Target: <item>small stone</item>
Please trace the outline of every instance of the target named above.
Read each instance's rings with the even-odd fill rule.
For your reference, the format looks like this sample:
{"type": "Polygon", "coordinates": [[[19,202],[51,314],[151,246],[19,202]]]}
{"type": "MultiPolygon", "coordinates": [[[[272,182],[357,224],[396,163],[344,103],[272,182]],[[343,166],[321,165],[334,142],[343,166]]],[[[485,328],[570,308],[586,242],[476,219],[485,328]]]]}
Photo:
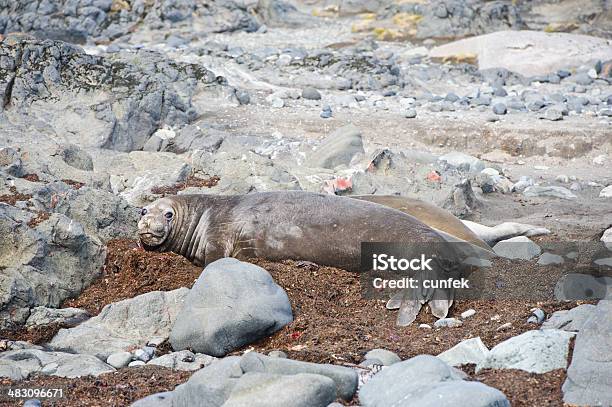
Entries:
{"type": "Polygon", "coordinates": [[[505,104],[501,103],[496,103],[492,108],[493,113],[494,113],[497,115],[505,115],[507,112],[507,108],[505,104]]]}
{"type": "Polygon", "coordinates": [[[138,367],[147,365],[144,362],[140,360],[136,360],[128,364],[128,367],[138,367]]]}
{"type": "Polygon", "coordinates": [[[431,325],[427,324],[423,324],[425,323],[419,325],[420,330],[421,329],[432,329],[431,325]]]}
{"type": "Polygon", "coordinates": [[[599,112],[599,116],[606,117],[612,117],[612,109],[604,109],[599,112]]]}
{"type": "Polygon", "coordinates": [[[598,75],[597,71],[593,68],[592,68],[588,70],[587,75],[592,79],[597,79],[598,75]]]}
{"type": "Polygon", "coordinates": [[[587,73],[580,73],[573,76],[573,81],[579,85],[586,86],[590,85],[593,81],[593,77],[592,79],[587,73]]]}
{"type": "Polygon", "coordinates": [[[272,107],[276,108],[280,108],[284,107],[284,100],[280,98],[276,97],[274,98],[272,98],[271,103],[272,107]]]}
{"type": "Polygon", "coordinates": [[[140,360],[144,362],[147,362],[152,359],[152,358],[155,353],[155,348],[151,347],[144,347],[146,348],[134,350],[134,358],[138,360],[140,360]]]}
{"type": "Polygon", "coordinates": [[[107,358],[106,363],[115,368],[118,369],[122,368],[128,365],[132,360],[132,354],[129,352],[117,352],[112,354],[107,358]]]}
{"type": "Polygon", "coordinates": [[[415,118],[417,115],[417,113],[415,109],[411,108],[409,109],[407,109],[404,115],[405,118],[415,118]]]}
{"type": "Polygon", "coordinates": [[[327,106],[324,106],[320,114],[320,117],[325,119],[327,118],[331,118],[332,116],[332,110],[330,106],[329,105],[325,105],[327,106]]]}
{"type": "Polygon", "coordinates": [[[551,107],[543,111],[545,112],[538,117],[541,119],[543,119],[551,121],[558,121],[563,119],[563,112],[559,109],[555,107],[551,107]]]}
{"type": "Polygon", "coordinates": [[[462,326],[463,322],[455,318],[443,318],[438,320],[434,323],[434,327],[439,328],[444,328],[442,327],[451,328],[462,326]]]}
{"type": "Polygon", "coordinates": [[[285,352],[278,350],[273,350],[268,353],[268,356],[280,358],[288,358],[288,356],[285,352]]]}
{"type": "Polygon", "coordinates": [[[532,316],[528,319],[528,323],[533,323],[540,324],[545,320],[546,316],[543,310],[539,308],[534,308],[530,311],[532,312],[532,316]]]}
{"type": "Polygon", "coordinates": [[[450,92],[445,96],[445,100],[451,102],[451,103],[455,102],[460,99],[459,98],[457,95],[451,92],[450,92]]]}
{"type": "Polygon", "coordinates": [[[24,402],[23,407],[41,407],[42,404],[41,404],[40,400],[36,399],[29,399],[24,402]]]}
{"type": "Polygon", "coordinates": [[[564,263],[564,260],[562,256],[547,252],[542,254],[538,260],[537,264],[541,265],[562,264],[564,263]]]}
{"type": "Polygon", "coordinates": [[[500,119],[498,115],[494,114],[487,114],[485,118],[486,121],[491,123],[500,121],[500,119]]]}
{"type": "Polygon", "coordinates": [[[248,92],[243,90],[237,90],[236,93],[236,97],[240,104],[241,105],[246,105],[250,103],[250,96],[248,92]]]}
{"type": "Polygon", "coordinates": [[[461,313],[461,318],[465,319],[470,317],[474,315],[475,315],[476,311],[473,309],[469,309],[461,313]]]}
{"type": "Polygon", "coordinates": [[[501,86],[496,86],[498,87],[494,87],[493,95],[497,97],[504,97],[508,95],[507,91],[501,86]]]}
{"type": "Polygon", "coordinates": [[[593,159],[593,164],[598,165],[604,165],[606,161],[607,156],[604,154],[598,156],[593,159]]]}
{"type": "Polygon", "coordinates": [[[567,175],[561,174],[557,176],[555,180],[558,182],[567,183],[569,183],[569,177],[567,175]]]}
{"type": "Polygon", "coordinates": [[[508,322],[501,325],[497,328],[496,327],[496,331],[503,331],[511,328],[512,327],[512,323],[508,322]]]}
{"type": "Polygon", "coordinates": [[[307,87],[302,90],[302,97],[303,99],[312,100],[319,100],[321,99],[321,95],[317,89],[311,87],[307,87]]]}

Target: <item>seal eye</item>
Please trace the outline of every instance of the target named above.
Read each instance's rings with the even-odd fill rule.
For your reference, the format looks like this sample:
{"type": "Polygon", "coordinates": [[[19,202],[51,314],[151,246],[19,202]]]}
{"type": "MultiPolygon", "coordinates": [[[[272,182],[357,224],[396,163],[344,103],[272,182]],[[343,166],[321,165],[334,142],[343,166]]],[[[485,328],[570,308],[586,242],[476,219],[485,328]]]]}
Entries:
{"type": "Polygon", "coordinates": [[[148,212],[146,208],[142,208],[141,212],[141,216],[143,216],[147,214],[147,212],[148,212]]]}
{"type": "Polygon", "coordinates": [[[169,220],[173,218],[173,213],[171,212],[167,212],[164,214],[165,218],[169,220]]]}

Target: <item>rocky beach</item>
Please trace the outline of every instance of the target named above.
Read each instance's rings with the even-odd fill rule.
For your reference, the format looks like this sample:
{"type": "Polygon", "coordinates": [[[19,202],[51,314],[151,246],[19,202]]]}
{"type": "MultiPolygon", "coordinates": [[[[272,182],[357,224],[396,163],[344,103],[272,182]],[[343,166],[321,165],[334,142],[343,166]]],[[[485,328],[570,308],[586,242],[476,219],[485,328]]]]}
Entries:
{"type": "Polygon", "coordinates": [[[374,406],[612,406],[612,41],[612,4],[597,0],[289,0],[0,0],[0,406],[374,406]],[[139,241],[138,222],[146,206],[163,197],[186,194],[243,195],[271,191],[301,191],[337,196],[390,195],[419,199],[461,219],[495,254],[496,289],[517,295],[456,299],[446,318],[436,319],[425,307],[410,326],[396,326],[397,312],[386,308],[385,300],[364,296],[359,274],[302,259],[222,258],[203,268],[176,253],[147,251],[139,241]],[[589,253],[587,274],[579,274],[583,250],[589,253]],[[559,279],[544,285],[548,272],[559,279]],[[52,395],[39,389],[61,389],[52,395]]]}

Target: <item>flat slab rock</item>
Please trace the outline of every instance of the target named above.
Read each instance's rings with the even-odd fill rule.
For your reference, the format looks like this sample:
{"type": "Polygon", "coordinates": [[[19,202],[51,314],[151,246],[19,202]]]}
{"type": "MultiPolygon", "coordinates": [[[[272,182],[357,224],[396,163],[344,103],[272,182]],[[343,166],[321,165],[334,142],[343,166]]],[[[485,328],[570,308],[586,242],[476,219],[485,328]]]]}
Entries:
{"type": "Polygon", "coordinates": [[[74,378],[91,375],[96,376],[101,374],[115,371],[115,369],[94,356],[88,355],[80,355],[61,352],[48,352],[36,349],[26,349],[6,352],[0,354],[0,377],[8,377],[14,380],[19,380],[24,379],[32,374],[37,373],[69,378],[74,378]]]}
{"type": "Polygon", "coordinates": [[[501,391],[477,382],[469,382],[462,380],[466,377],[463,372],[451,367],[436,357],[429,355],[421,355],[385,368],[364,384],[359,393],[359,400],[364,407],[381,407],[405,405],[414,405],[432,407],[456,406],[501,407],[510,406],[509,402],[501,391]]]}
{"type": "Polygon", "coordinates": [[[477,56],[480,70],[495,68],[504,68],[525,76],[545,75],[570,66],[577,66],[599,59],[603,61],[612,59],[612,48],[606,39],[589,36],[563,33],[549,33],[534,31],[500,31],[492,33],[464,39],[435,47],[430,52],[430,57],[439,58],[462,54],[472,54],[477,56]]]}
{"type": "Polygon", "coordinates": [[[601,300],[582,326],[576,338],[571,364],[567,371],[567,378],[562,388],[564,402],[573,405],[598,405],[603,406],[612,405],[612,352],[609,351],[612,347],[612,300],[601,300]]]}
{"type": "Polygon", "coordinates": [[[532,330],[511,338],[493,347],[482,362],[476,365],[476,372],[486,368],[501,369],[519,369],[534,373],[545,373],[553,370],[566,368],[569,350],[569,343],[574,334],[569,332],[555,329],[532,330]]]}
{"type": "Polygon", "coordinates": [[[150,338],[159,337],[168,337],[172,326],[187,294],[190,290],[185,287],[168,292],[154,291],[129,299],[110,304],[104,307],[100,314],[73,328],[60,330],[48,345],[52,348],[96,356],[104,360],[113,353],[144,346],[150,338]]]}

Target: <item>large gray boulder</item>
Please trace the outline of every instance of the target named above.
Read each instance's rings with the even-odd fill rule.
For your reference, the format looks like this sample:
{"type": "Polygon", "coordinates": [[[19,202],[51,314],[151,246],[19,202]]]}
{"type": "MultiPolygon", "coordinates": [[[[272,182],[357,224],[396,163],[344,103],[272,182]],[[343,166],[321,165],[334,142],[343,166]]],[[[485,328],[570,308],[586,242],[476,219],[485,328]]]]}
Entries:
{"type": "Polygon", "coordinates": [[[304,373],[292,375],[282,375],[252,372],[244,374],[238,381],[236,385],[232,390],[228,399],[222,406],[227,407],[283,407],[287,406],[302,407],[325,407],[336,399],[336,389],[333,379],[320,375],[304,373]]]}
{"type": "Polygon", "coordinates": [[[12,373],[14,379],[17,375],[17,371],[21,376],[21,378],[25,378],[34,373],[38,373],[69,378],[74,378],[91,375],[96,376],[101,374],[115,371],[115,369],[93,356],[87,355],[78,355],[61,352],[47,352],[42,350],[32,349],[25,349],[0,353],[0,378],[6,373],[6,368],[14,369],[12,373]]]}
{"type": "Polygon", "coordinates": [[[0,327],[13,323],[23,324],[29,315],[29,309],[40,306],[58,308],[63,300],[76,295],[99,275],[105,259],[105,249],[100,240],[86,233],[81,224],[61,214],[51,214],[48,219],[38,223],[35,218],[37,214],[0,203],[0,268],[2,272],[0,276],[0,327]]]}
{"type": "Polygon", "coordinates": [[[564,394],[563,401],[571,405],[582,405],[603,406],[612,405],[612,359],[610,350],[612,346],[612,322],[610,317],[612,313],[612,301],[608,299],[599,302],[589,318],[585,321],[577,335],[571,363],[567,371],[567,378],[563,385],[562,390],[564,394]]]}
{"type": "Polygon", "coordinates": [[[170,335],[171,344],[175,350],[191,349],[193,351],[219,357],[224,355],[240,347],[269,335],[293,321],[291,307],[287,295],[282,288],[275,283],[269,273],[260,267],[231,258],[224,258],[209,264],[202,273],[185,299],[184,306],[178,314],[170,335]]]}
{"type": "Polygon", "coordinates": [[[50,342],[49,346],[56,349],[97,356],[101,359],[106,360],[110,354],[144,346],[149,339],[156,337],[168,337],[172,326],[187,294],[190,290],[185,287],[168,292],[154,291],[129,299],[110,304],[104,307],[100,314],[73,328],[60,330],[50,342]]]}
{"type": "Polygon", "coordinates": [[[308,162],[308,166],[315,168],[318,167],[332,169],[338,166],[343,165],[348,166],[356,155],[360,154],[364,154],[364,150],[361,131],[355,126],[351,124],[346,126],[338,128],[321,141],[316,150],[309,155],[308,162]]]}
{"type": "Polygon", "coordinates": [[[357,389],[358,381],[358,376],[356,371],[346,367],[327,364],[319,364],[299,361],[288,359],[271,357],[255,352],[250,352],[241,358],[240,367],[245,373],[250,372],[257,372],[275,374],[291,375],[305,373],[326,376],[333,380],[336,386],[337,392],[337,396],[350,401],[357,389]]]}
{"type": "Polygon", "coordinates": [[[569,351],[569,343],[574,334],[569,332],[555,329],[532,330],[511,338],[493,347],[481,363],[477,364],[476,371],[488,368],[499,369],[519,369],[534,373],[545,373],[553,370],[566,368],[569,351]]]}
{"type": "Polygon", "coordinates": [[[393,405],[407,405],[423,407],[461,406],[466,405],[484,407],[509,407],[510,404],[502,392],[481,383],[464,381],[465,374],[458,370],[451,367],[436,357],[428,355],[421,355],[396,364],[384,369],[364,384],[359,393],[359,400],[364,407],[385,407],[393,405]]]}

